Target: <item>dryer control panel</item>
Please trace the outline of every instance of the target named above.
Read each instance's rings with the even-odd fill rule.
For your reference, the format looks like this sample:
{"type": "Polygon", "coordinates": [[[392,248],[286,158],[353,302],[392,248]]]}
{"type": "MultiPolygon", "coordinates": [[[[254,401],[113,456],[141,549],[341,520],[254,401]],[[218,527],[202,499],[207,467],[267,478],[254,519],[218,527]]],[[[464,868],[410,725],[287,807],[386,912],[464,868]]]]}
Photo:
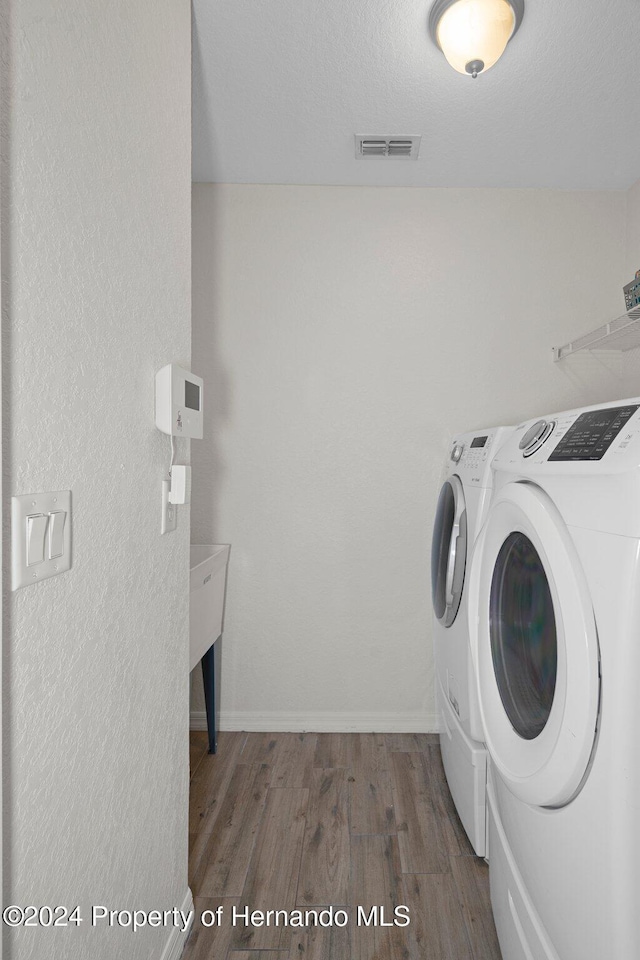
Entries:
{"type": "Polygon", "coordinates": [[[587,461],[601,460],[632,416],[639,408],[640,404],[628,404],[623,406],[594,410],[582,413],[571,424],[555,446],[548,458],[549,461],[587,461]]]}
{"type": "Polygon", "coordinates": [[[604,458],[616,460],[616,470],[629,468],[629,461],[636,461],[640,466],[640,397],[631,400],[569,411],[523,423],[516,427],[513,435],[498,452],[491,466],[496,468],[508,464],[528,471],[533,465],[545,463],[569,466],[573,463],[597,463],[604,458]],[[629,454],[623,458],[616,455],[629,454]]]}

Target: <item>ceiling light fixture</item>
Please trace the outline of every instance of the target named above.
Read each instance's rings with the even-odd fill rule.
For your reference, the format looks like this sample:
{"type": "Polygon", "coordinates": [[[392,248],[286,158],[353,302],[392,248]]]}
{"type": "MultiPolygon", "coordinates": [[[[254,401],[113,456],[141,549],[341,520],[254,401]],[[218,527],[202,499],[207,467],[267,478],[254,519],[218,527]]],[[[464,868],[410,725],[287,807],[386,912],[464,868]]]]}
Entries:
{"type": "Polygon", "coordinates": [[[459,73],[468,74],[475,78],[480,72],[488,70],[502,55],[509,41],[519,28],[524,12],[524,0],[436,0],[429,15],[429,32],[436,45],[440,48],[450,65],[459,73]]]}

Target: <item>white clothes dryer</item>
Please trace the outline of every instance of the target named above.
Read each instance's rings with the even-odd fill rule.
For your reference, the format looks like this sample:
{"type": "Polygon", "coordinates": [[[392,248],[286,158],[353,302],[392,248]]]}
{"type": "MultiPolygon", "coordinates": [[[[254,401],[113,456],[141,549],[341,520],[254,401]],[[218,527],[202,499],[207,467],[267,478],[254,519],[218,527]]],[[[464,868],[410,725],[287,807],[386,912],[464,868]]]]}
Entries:
{"type": "Polygon", "coordinates": [[[487,511],[491,482],[490,460],[513,428],[495,427],[460,435],[454,439],[444,470],[444,480],[437,503],[432,542],[431,568],[434,617],[434,652],[436,668],[436,689],[442,757],[449,786],[462,823],[477,854],[484,857],[486,850],[486,751],[481,740],[481,725],[477,702],[476,681],[472,674],[469,646],[466,593],[466,575],[471,551],[487,511]]]}
{"type": "Polygon", "coordinates": [[[640,398],[566,412],[519,426],[493,460],[494,487],[486,522],[478,538],[469,578],[469,621],[472,654],[477,671],[480,714],[490,761],[488,792],[491,899],[504,960],[636,960],[640,955],[640,760],[638,737],[640,722],[640,404],[640,398]]]}

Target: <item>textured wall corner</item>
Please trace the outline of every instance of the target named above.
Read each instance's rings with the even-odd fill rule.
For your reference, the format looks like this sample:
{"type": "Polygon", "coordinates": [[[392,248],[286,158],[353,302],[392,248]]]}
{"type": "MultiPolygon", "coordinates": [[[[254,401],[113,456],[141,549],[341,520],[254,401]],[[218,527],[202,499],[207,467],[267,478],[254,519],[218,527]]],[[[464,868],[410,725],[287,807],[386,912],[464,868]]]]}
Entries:
{"type": "MultiPolygon", "coordinates": [[[[11,165],[9,224],[11,259],[5,267],[8,291],[7,394],[11,494],[70,488],[73,492],[73,570],[11,596],[7,689],[10,745],[7,771],[9,832],[6,902],[79,905],[84,913],[93,902],[120,908],[167,908],[183,904],[186,888],[188,765],[188,510],[181,507],[178,532],[160,538],[160,482],[169,461],[169,440],[153,427],[154,374],[164,363],[190,359],[190,5],[184,0],[26,2],[14,5],[10,52],[14,77],[9,130],[11,165]]],[[[86,921],[79,929],[14,932],[11,957],[38,960],[55,955],[72,960],[159,957],[170,931],[92,929],[86,921]]]]}

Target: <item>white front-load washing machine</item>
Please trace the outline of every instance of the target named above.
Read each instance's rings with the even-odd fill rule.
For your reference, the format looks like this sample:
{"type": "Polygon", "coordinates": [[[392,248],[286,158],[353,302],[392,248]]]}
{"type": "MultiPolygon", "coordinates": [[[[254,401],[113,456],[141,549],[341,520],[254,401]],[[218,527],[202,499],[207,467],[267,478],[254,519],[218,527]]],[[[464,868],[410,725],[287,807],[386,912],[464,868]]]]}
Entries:
{"type": "Polygon", "coordinates": [[[489,754],[488,799],[491,897],[503,960],[637,960],[640,954],[640,581],[640,398],[566,412],[519,426],[493,459],[494,486],[489,511],[476,545],[469,578],[469,621],[483,731],[489,754]]]}
{"type": "Polygon", "coordinates": [[[495,427],[460,435],[453,440],[445,467],[443,484],[439,495],[433,529],[431,567],[434,620],[434,653],[436,668],[436,688],[442,757],[449,787],[461,820],[476,853],[482,857],[486,852],[486,750],[481,741],[481,727],[477,703],[476,682],[471,670],[466,599],[466,577],[471,551],[487,511],[491,480],[490,463],[499,445],[504,442],[511,428],[495,427]]]}

